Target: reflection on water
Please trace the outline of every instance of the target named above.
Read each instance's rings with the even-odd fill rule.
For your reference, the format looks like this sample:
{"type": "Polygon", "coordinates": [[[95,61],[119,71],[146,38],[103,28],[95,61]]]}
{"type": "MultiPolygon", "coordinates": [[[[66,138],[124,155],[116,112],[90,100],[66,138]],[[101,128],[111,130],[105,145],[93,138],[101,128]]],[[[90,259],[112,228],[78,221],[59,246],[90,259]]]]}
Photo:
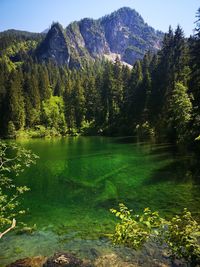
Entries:
{"type": "MultiPolygon", "coordinates": [[[[138,212],[147,206],[154,210],[159,210],[162,215],[169,216],[180,211],[186,206],[194,213],[196,217],[200,217],[199,212],[200,200],[199,169],[198,162],[188,155],[184,156],[179,155],[167,144],[158,145],[142,143],[134,143],[134,138],[77,137],[48,140],[31,140],[27,142],[21,141],[22,145],[31,149],[40,156],[36,166],[32,166],[17,182],[22,185],[27,184],[32,190],[24,195],[23,204],[28,210],[27,215],[23,218],[28,225],[37,224],[37,232],[33,236],[9,234],[0,244],[0,262],[5,263],[23,256],[43,254],[49,255],[56,251],[69,248],[69,243],[73,247],[79,248],[74,244],[88,244],[86,240],[91,240],[91,247],[105,234],[112,231],[114,223],[114,218],[109,212],[109,208],[118,206],[119,201],[138,212]]],[[[106,244],[99,241],[103,250],[106,244]]]]}

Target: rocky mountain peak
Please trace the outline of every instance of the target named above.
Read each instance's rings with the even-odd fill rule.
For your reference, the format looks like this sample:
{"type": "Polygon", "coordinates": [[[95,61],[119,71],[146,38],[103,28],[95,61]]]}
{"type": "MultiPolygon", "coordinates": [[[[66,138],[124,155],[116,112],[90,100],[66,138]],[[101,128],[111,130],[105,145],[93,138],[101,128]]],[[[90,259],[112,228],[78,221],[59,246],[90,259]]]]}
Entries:
{"type": "Polygon", "coordinates": [[[113,12],[109,15],[102,17],[102,20],[109,19],[113,20],[114,19],[115,19],[129,25],[131,21],[133,21],[132,22],[137,20],[141,22],[142,23],[144,23],[144,21],[143,19],[138,12],[133,9],[132,9],[128,7],[124,7],[119,9],[118,10],[113,12]]]}
{"type": "Polygon", "coordinates": [[[124,7],[112,13],[97,20],[86,18],[78,22],[73,22],[64,30],[60,24],[58,23],[53,24],[44,41],[40,45],[37,50],[37,55],[40,60],[54,60],[58,65],[67,64],[71,67],[77,67],[81,66],[81,61],[89,60],[97,58],[104,58],[102,57],[110,58],[118,56],[123,61],[132,65],[137,60],[142,58],[147,51],[157,51],[161,46],[163,34],[154,30],[154,29],[146,24],[141,16],[135,10],[128,7],[124,7]]]}
{"type": "Polygon", "coordinates": [[[101,23],[103,26],[106,38],[112,53],[120,54],[122,60],[127,63],[132,64],[138,59],[142,58],[147,50],[155,51],[161,47],[162,34],[157,33],[154,29],[146,24],[141,16],[135,10],[128,7],[124,7],[106,16],[101,19],[101,23]]]}

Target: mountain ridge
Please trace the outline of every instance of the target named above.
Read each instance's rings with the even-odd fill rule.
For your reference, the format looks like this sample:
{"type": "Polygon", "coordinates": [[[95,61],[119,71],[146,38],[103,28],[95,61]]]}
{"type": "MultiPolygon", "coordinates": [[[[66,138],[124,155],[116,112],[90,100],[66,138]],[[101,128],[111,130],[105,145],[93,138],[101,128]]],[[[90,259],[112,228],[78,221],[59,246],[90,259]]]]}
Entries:
{"type": "Polygon", "coordinates": [[[128,7],[124,7],[113,12],[109,15],[106,15],[98,19],[84,18],[79,21],[75,21],[71,23],[64,29],[61,32],[60,38],[64,35],[68,52],[64,53],[63,51],[64,58],[58,56],[56,50],[62,50],[62,45],[58,43],[58,36],[51,34],[52,38],[50,41],[48,37],[50,32],[55,31],[55,27],[63,27],[58,23],[54,23],[48,32],[46,37],[38,47],[37,51],[45,50],[41,47],[47,47],[51,48],[43,53],[35,53],[39,61],[50,60],[55,61],[58,65],[67,64],[71,67],[79,67],[84,61],[91,60],[98,58],[112,58],[114,54],[119,57],[120,60],[132,65],[137,60],[142,58],[147,51],[155,52],[161,48],[163,33],[155,30],[147,24],[138,12],[128,7]]]}

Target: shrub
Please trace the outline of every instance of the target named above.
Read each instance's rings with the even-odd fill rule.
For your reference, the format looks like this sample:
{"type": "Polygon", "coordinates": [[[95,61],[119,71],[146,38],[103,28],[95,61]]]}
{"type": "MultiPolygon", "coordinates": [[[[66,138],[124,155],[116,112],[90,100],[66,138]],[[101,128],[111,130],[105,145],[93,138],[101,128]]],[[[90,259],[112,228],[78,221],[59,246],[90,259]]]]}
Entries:
{"type": "Polygon", "coordinates": [[[166,244],[172,259],[177,258],[182,258],[189,262],[191,266],[195,266],[200,263],[200,226],[192,217],[191,213],[186,209],[179,215],[174,216],[171,220],[165,220],[159,216],[158,212],[152,212],[149,208],[145,208],[142,215],[133,214],[124,204],[119,204],[119,211],[113,209],[109,210],[121,221],[116,224],[115,231],[110,237],[114,244],[122,244],[128,247],[132,248],[136,250],[140,248],[150,239],[166,244]]]}

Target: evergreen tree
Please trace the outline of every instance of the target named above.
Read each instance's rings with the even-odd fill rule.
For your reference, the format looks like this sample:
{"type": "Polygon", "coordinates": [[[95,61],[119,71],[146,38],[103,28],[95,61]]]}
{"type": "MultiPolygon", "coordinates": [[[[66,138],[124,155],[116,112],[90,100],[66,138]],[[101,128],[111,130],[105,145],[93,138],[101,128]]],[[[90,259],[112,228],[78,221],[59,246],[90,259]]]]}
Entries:
{"type": "Polygon", "coordinates": [[[7,104],[6,93],[8,81],[9,75],[9,70],[7,64],[5,63],[7,62],[2,59],[1,61],[0,59],[0,136],[3,136],[5,133],[5,129],[7,125],[7,121],[5,117],[5,115],[7,112],[7,104]]]}
{"type": "Polygon", "coordinates": [[[9,82],[7,92],[7,118],[7,122],[12,121],[14,125],[16,130],[18,130],[22,128],[25,124],[25,117],[24,102],[24,98],[22,92],[22,83],[21,81],[22,77],[21,73],[16,71],[12,71],[9,78],[9,82]]]}
{"type": "Polygon", "coordinates": [[[173,67],[174,77],[174,81],[179,82],[181,82],[187,85],[189,73],[190,72],[189,67],[189,55],[188,46],[185,39],[183,31],[180,26],[178,26],[175,32],[174,39],[174,48],[173,67]]]}
{"type": "Polygon", "coordinates": [[[190,55],[191,57],[190,62],[191,72],[189,85],[190,89],[190,93],[191,93],[193,98],[192,99],[193,107],[192,122],[191,126],[192,130],[192,141],[200,135],[200,7],[197,12],[197,18],[195,32],[194,36],[190,38],[189,42],[190,46],[190,55]]]}
{"type": "Polygon", "coordinates": [[[75,107],[73,105],[73,84],[71,80],[69,79],[66,84],[65,89],[63,95],[64,102],[65,108],[65,112],[64,110],[65,116],[65,118],[69,134],[70,133],[72,133],[75,128],[75,107]]]}
{"type": "Polygon", "coordinates": [[[114,82],[112,90],[112,94],[111,96],[113,100],[113,106],[114,112],[113,110],[116,120],[120,119],[119,118],[120,113],[121,115],[123,97],[124,93],[123,94],[124,88],[122,73],[122,66],[118,57],[117,57],[113,66],[113,74],[114,82]]]}
{"type": "Polygon", "coordinates": [[[99,95],[96,89],[96,85],[95,78],[94,76],[90,76],[86,78],[83,85],[84,87],[84,94],[85,98],[86,108],[85,120],[87,121],[91,121],[96,120],[98,106],[99,104],[99,95]]]}
{"type": "Polygon", "coordinates": [[[158,62],[157,67],[154,74],[154,78],[152,95],[151,100],[153,99],[153,104],[154,108],[153,113],[156,114],[161,114],[167,96],[171,91],[171,90],[174,85],[173,61],[173,57],[174,51],[173,53],[174,41],[174,35],[173,31],[171,27],[169,27],[169,31],[164,36],[162,47],[161,51],[158,54],[158,62]]]}
{"type": "Polygon", "coordinates": [[[144,57],[143,61],[142,62],[143,80],[142,81],[140,91],[140,101],[139,99],[140,105],[140,109],[139,113],[141,114],[139,120],[139,121],[144,122],[149,121],[149,100],[151,92],[151,82],[150,67],[150,63],[152,59],[152,55],[149,53],[147,53],[144,57]]]}
{"type": "Polygon", "coordinates": [[[108,62],[107,62],[105,66],[104,71],[102,77],[103,78],[102,82],[101,95],[101,99],[103,107],[102,116],[103,114],[103,120],[105,124],[105,125],[109,125],[112,123],[113,117],[113,108],[112,104],[113,104],[111,97],[112,93],[112,90],[114,87],[113,71],[112,64],[108,62]]]}
{"type": "Polygon", "coordinates": [[[57,96],[62,96],[63,95],[63,91],[64,91],[60,77],[59,77],[56,83],[54,91],[54,95],[57,96]]]}
{"type": "Polygon", "coordinates": [[[35,73],[25,73],[24,76],[24,85],[23,85],[25,100],[26,120],[26,125],[27,127],[31,127],[35,125],[35,124],[39,124],[40,118],[40,97],[38,85],[37,77],[35,73]]]}
{"type": "Polygon", "coordinates": [[[84,92],[80,79],[76,80],[74,87],[72,91],[72,101],[74,108],[74,114],[76,126],[79,131],[85,118],[85,111],[86,113],[85,105],[85,101],[84,92]]]}
{"type": "Polygon", "coordinates": [[[170,137],[171,141],[176,141],[174,140],[180,141],[184,139],[186,135],[186,133],[187,127],[191,118],[192,104],[189,97],[187,93],[187,89],[184,85],[180,83],[176,83],[172,95],[170,102],[169,109],[169,114],[168,112],[169,117],[167,118],[168,130],[168,136],[170,137]]]}
{"type": "Polygon", "coordinates": [[[38,82],[39,92],[41,97],[41,101],[47,99],[49,99],[51,95],[51,90],[49,81],[49,77],[47,67],[44,65],[39,65],[38,68],[38,82]]]}
{"type": "Polygon", "coordinates": [[[141,61],[136,61],[136,62],[133,69],[131,79],[131,83],[130,87],[132,91],[130,99],[130,108],[129,115],[130,113],[132,117],[131,122],[132,120],[135,124],[139,122],[139,120],[142,110],[143,112],[144,104],[143,98],[144,96],[144,91],[142,87],[143,77],[141,61]]]}

